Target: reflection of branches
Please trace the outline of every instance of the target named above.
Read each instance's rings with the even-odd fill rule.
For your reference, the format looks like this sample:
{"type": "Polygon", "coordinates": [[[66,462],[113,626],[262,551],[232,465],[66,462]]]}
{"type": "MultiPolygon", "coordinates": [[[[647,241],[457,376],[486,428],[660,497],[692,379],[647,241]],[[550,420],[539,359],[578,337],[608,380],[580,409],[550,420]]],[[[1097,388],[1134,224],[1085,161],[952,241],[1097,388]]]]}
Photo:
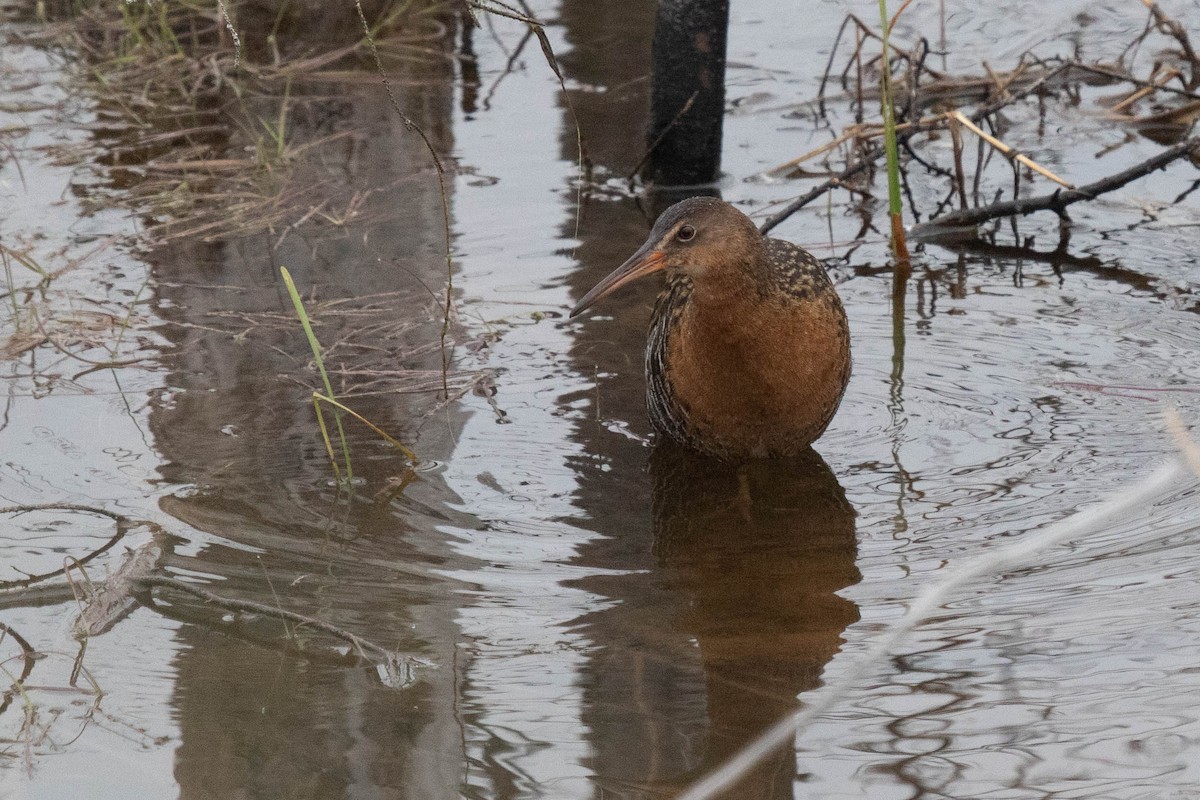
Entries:
{"type": "Polygon", "coordinates": [[[911,602],[905,615],[889,625],[862,654],[838,676],[808,698],[804,708],[774,725],[714,772],[679,796],[679,800],[708,800],[727,790],[764,759],[793,740],[797,732],[829,710],[866,676],[883,664],[890,663],[890,654],[904,637],[938,610],[951,594],[1003,569],[1025,566],[1033,556],[1050,547],[1070,541],[1102,529],[1104,525],[1132,509],[1145,507],[1191,472],[1177,457],[1136,484],[1106,501],[1077,512],[1069,517],[1038,532],[1027,534],[1012,543],[948,568],[942,580],[932,583],[911,602]]]}
{"type": "MultiPolygon", "coordinates": [[[[989,258],[1004,262],[1047,264],[1056,276],[1061,277],[1064,272],[1087,272],[1107,281],[1115,282],[1159,299],[1176,303],[1176,307],[1193,312],[1200,311],[1200,304],[1193,299],[1183,300],[1180,295],[1186,296],[1190,293],[1151,276],[1098,257],[1072,254],[1068,250],[1067,228],[1060,228],[1061,239],[1053,250],[1036,250],[1030,245],[1009,245],[991,242],[984,238],[972,238],[962,241],[948,240],[939,244],[961,254],[969,253],[976,257],[989,258]]],[[[879,273],[867,271],[868,276],[879,273]]]]}
{"type": "Polygon", "coordinates": [[[5,690],[0,701],[0,715],[4,712],[18,693],[16,687],[23,684],[32,672],[37,654],[31,644],[12,628],[0,621],[0,645],[7,638],[11,637],[21,649],[21,653],[10,658],[0,661],[0,668],[10,680],[11,687],[5,690]],[[13,675],[6,665],[14,658],[20,658],[23,665],[19,675],[13,675]]]}
{"type": "MultiPolygon", "coordinates": [[[[15,698],[21,698],[23,713],[17,733],[0,741],[20,747],[26,771],[32,775],[34,756],[47,741],[55,748],[67,746],[79,738],[89,725],[97,724],[118,736],[130,738],[129,731],[149,738],[147,732],[103,713],[98,704],[103,691],[82,662],[90,637],[105,633],[124,618],[140,600],[148,608],[171,617],[171,613],[153,602],[153,590],[167,590],[199,598],[206,605],[237,613],[251,613],[267,619],[281,619],[301,627],[318,630],[350,643],[357,657],[379,666],[381,680],[391,688],[405,688],[416,681],[419,669],[429,664],[423,659],[383,647],[338,626],[310,616],[251,601],[227,598],[180,580],[152,572],[157,571],[162,552],[158,538],[130,552],[123,563],[104,581],[88,581],[80,588],[72,581],[80,611],[72,628],[82,644],[73,664],[69,686],[27,686],[27,680],[39,658],[60,654],[37,650],[9,626],[0,622],[0,644],[11,638],[21,650],[0,662],[0,671],[9,685],[0,692],[0,715],[9,708],[15,698]],[[63,714],[61,710],[44,711],[34,692],[70,692],[93,697],[92,705],[83,713],[81,730],[68,740],[49,734],[63,714]],[[19,659],[22,665],[19,673],[9,666],[19,659]],[[119,730],[104,724],[104,719],[128,730],[119,730]],[[87,685],[76,685],[82,676],[87,685]]],[[[140,523],[96,508],[65,505],[6,507],[2,512],[24,512],[41,509],[65,509],[100,513],[118,520],[122,532],[103,548],[80,560],[89,560],[107,549],[129,529],[140,523]]],[[[32,576],[7,589],[4,596],[40,602],[44,587],[30,587],[33,582],[61,574],[63,570],[45,575],[32,576]]],[[[323,653],[302,651],[306,657],[320,658],[323,653]]],[[[292,639],[296,633],[295,627],[287,632],[292,639]]]]}
{"type": "MultiPolygon", "coordinates": [[[[107,580],[100,582],[87,581],[87,586],[76,590],[69,570],[80,567],[110,549],[132,529],[144,524],[165,537],[165,532],[153,522],[132,519],[100,508],[71,504],[44,504],[0,507],[0,514],[16,514],[50,510],[86,512],[109,517],[117,523],[117,533],[100,547],[79,558],[69,558],[64,568],[14,581],[0,582],[0,595],[18,598],[32,596],[29,586],[60,575],[67,575],[81,608],[75,629],[85,638],[105,632],[125,616],[136,592],[163,588],[192,595],[220,608],[237,612],[248,612],[282,619],[322,631],[350,643],[364,656],[370,655],[381,661],[401,686],[410,683],[414,667],[422,665],[420,660],[381,646],[337,626],[314,617],[246,600],[226,598],[177,579],[153,574],[161,559],[161,549],[157,542],[151,542],[132,551],[107,580]]],[[[4,633],[14,633],[0,622],[0,642],[4,633]]]]}
{"type": "Polygon", "coordinates": [[[416,668],[426,665],[421,659],[386,648],[342,628],[314,617],[251,601],[224,597],[177,579],[159,575],[151,575],[138,578],[132,582],[140,589],[150,591],[155,588],[163,588],[192,595],[220,608],[236,612],[247,612],[288,621],[319,630],[352,644],[365,659],[369,654],[381,661],[390,678],[390,683],[393,687],[400,688],[413,682],[416,668]]]}
{"type": "MultiPolygon", "coordinates": [[[[100,547],[78,559],[70,558],[64,567],[54,571],[0,583],[0,596],[18,600],[40,598],[41,594],[30,588],[33,584],[65,574],[80,608],[73,629],[83,640],[104,633],[125,617],[137,602],[135,596],[139,592],[151,592],[156,588],[189,594],[217,607],[236,612],[247,612],[284,620],[321,631],[350,643],[362,657],[381,663],[386,672],[389,685],[399,688],[413,683],[416,668],[425,665],[421,659],[386,648],[340,627],[314,617],[247,600],[227,598],[177,579],[156,574],[162,555],[161,540],[167,535],[160,527],[148,521],[134,520],[100,508],[70,504],[46,504],[0,507],[0,514],[16,514],[49,510],[87,512],[109,517],[117,523],[117,533],[100,547]],[[159,535],[152,541],[130,552],[119,567],[104,581],[92,581],[85,576],[85,585],[77,587],[69,570],[80,567],[110,549],[132,529],[141,525],[149,526],[159,535]]],[[[32,653],[32,648],[6,626],[0,623],[0,643],[6,634],[13,635],[26,653],[32,653]]],[[[21,678],[13,680],[18,684],[29,671],[32,661],[27,655],[27,665],[21,678]]],[[[6,694],[0,712],[11,702],[11,696],[6,694]]]]}
{"type": "MultiPolygon", "coordinates": [[[[47,742],[56,750],[76,741],[92,721],[103,693],[95,680],[82,664],[83,648],[76,658],[68,686],[28,686],[28,679],[36,662],[51,656],[62,655],[51,651],[39,651],[9,626],[0,622],[0,643],[11,636],[23,652],[8,659],[0,660],[0,673],[9,680],[9,685],[0,695],[0,716],[10,706],[14,698],[20,697],[22,714],[17,732],[10,738],[0,739],[0,743],[20,746],[22,760],[27,776],[32,777],[35,750],[47,742]],[[50,731],[65,712],[62,707],[49,709],[46,720],[42,721],[42,709],[35,697],[41,693],[66,693],[90,696],[93,700],[83,715],[80,730],[71,739],[51,738],[50,731]],[[24,665],[19,675],[14,675],[7,665],[19,657],[24,665]],[[91,688],[80,688],[76,682],[81,673],[86,679],[91,688]]],[[[8,755],[5,749],[0,755],[8,755]]]]}
{"type": "Polygon", "coordinates": [[[136,522],[122,515],[96,507],[82,505],[56,503],[0,507],[0,514],[21,514],[37,511],[70,511],[95,514],[108,517],[114,521],[117,529],[114,535],[101,546],[81,557],[72,559],[72,564],[46,573],[29,575],[22,579],[13,581],[0,581],[0,594],[8,594],[15,590],[21,590],[35,583],[64,574],[72,566],[85,564],[109,550],[131,530],[141,524],[153,524],[136,522]]]}
{"type": "Polygon", "coordinates": [[[391,651],[362,638],[342,628],[311,617],[282,609],[251,601],[225,598],[180,580],[163,576],[145,576],[137,580],[141,587],[147,589],[158,587],[166,588],[192,595],[226,610],[254,613],[278,618],[316,628],[351,643],[360,651],[372,653],[376,655],[389,656],[391,651]]]}
{"type": "Polygon", "coordinates": [[[677,127],[693,105],[700,93],[698,88],[688,99],[648,147],[642,158],[630,172],[626,179],[632,188],[633,182],[660,145],[673,129],[677,127]]]}
{"type": "Polygon", "coordinates": [[[515,49],[509,56],[504,68],[488,89],[481,104],[485,110],[490,110],[492,99],[501,82],[514,71],[515,64],[527,44],[533,37],[533,29],[527,29],[515,49]]]}

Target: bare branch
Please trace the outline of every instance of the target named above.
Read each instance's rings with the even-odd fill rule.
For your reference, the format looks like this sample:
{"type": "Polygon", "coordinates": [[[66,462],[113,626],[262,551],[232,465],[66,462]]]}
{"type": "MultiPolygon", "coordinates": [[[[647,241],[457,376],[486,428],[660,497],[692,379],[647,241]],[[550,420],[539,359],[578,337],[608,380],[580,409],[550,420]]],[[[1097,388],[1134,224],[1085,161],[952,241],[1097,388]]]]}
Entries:
{"type": "Polygon", "coordinates": [[[1116,190],[1137,179],[1150,174],[1181,158],[1200,158],[1200,136],[1195,136],[1164,150],[1155,156],[1116,174],[1078,188],[1067,190],[1057,190],[1051,194],[997,202],[984,206],[966,209],[947,214],[914,227],[911,233],[915,236],[939,234],[950,228],[973,226],[991,219],[1016,215],[1024,215],[1041,210],[1051,210],[1064,216],[1066,207],[1077,202],[1094,199],[1103,194],[1116,190]]]}

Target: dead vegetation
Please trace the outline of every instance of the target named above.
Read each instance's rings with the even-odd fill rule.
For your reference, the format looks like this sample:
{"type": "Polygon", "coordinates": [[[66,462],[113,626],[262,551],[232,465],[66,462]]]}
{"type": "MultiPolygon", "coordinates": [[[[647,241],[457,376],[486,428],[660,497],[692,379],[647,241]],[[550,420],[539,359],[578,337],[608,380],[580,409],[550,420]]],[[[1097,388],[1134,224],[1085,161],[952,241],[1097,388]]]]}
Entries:
{"type": "MultiPolygon", "coordinates": [[[[1023,54],[1012,68],[998,71],[984,61],[979,75],[952,75],[931,66],[933,51],[926,38],[907,46],[892,43],[886,64],[881,55],[872,56],[865,44],[880,37],[855,14],[845,20],[827,64],[817,99],[810,106],[814,118],[827,121],[831,107],[844,108],[856,119],[827,143],[770,170],[774,177],[824,177],[823,181],[769,217],[761,226],[764,233],[834,188],[865,193],[884,151],[882,125],[866,122],[879,99],[880,72],[890,73],[896,102],[897,136],[903,159],[902,179],[916,236],[932,238],[965,232],[973,236],[977,225],[992,220],[1050,209],[1066,222],[1068,205],[1095,198],[1184,158],[1200,165],[1200,138],[1191,133],[1200,112],[1200,64],[1185,27],[1169,17],[1153,0],[1143,0],[1150,13],[1144,29],[1128,43],[1120,58],[1110,63],[1023,54]],[[1035,143],[1008,141],[1005,114],[1036,101],[1039,118],[1044,125],[1047,104],[1058,98],[1080,105],[1085,87],[1119,87],[1121,93],[1105,98],[1097,113],[1134,133],[1171,145],[1155,156],[1079,188],[1044,167],[1024,152],[1035,143]],[[1009,197],[982,195],[983,177],[998,154],[1011,174],[1009,197]],[[913,183],[942,183],[942,199],[931,209],[914,201],[913,183]],[[1149,66],[1138,74],[1138,52],[1151,44],[1160,48],[1149,66]],[[1031,196],[1028,187],[1037,177],[1060,185],[1050,193],[1031,196]],[[942,161],[927,144],[949,138],[952,144],[950,161],[942,161]]],[[[1037,146],[1049,151],[1055,144],[1038,140],[1037,146]]]]}
{"type": "Polygon", "coordinates": [[[353,132],[339,131],[317,137],[296,136],[293,121],[310,103],[327,98],[328,86],[379,79],[364,67],[376,46],[383,66],[402,60],[436,62],[447,56],[434,44],[448,34],[440,18],[449,4],[435,0],[374,4],[370,40],[342,8],[338,24],[321,29],[323,36],[294,42],[285,36],[292,15],[308,11],[321,18],[321,11],[283,5],[272,13],[249,2],[196,3],[184,2],[86,3],[78,13],[42,29],[35,37],[45,45],[64,48],[81,58],[76,67],[82,86],[93,99],[97,120],[91,125],[96,143],[62,149],[54,155],[69,163],[92,160],[102,169],[100,185],[89,187],[87,203],[127,207],[142,219],[147,247],[186,239],[212,243],[268,232],[280,241],[303,224],[320,222],[335,227],[364,219],[370,195],[392,187],[357,190],[331,186],[307,167],[322,148],[342,146],[353,132]]]}

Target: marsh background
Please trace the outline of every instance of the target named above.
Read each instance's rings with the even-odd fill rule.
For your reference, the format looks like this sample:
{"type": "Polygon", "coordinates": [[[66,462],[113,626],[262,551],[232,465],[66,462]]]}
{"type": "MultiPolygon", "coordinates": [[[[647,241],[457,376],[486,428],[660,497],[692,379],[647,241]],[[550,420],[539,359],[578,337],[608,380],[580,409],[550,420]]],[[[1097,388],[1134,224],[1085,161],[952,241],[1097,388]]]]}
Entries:
{"type": "MultiPolygon", "coordinates": [[[[627,181],[646,149],[652,1],[532,0],[562,68],[567,94],[520,22],[415,3],[380,36],[384,66],[399,103],[446,161],[453,262],[450,400],[440,398],[446,269],[442,199],[427,148],[389,104],[368,48],[296,69],[295,63],[362,40],[352,9],[241,4],[235,14],[248,90],[231,88],[225,27],[212,7],[197,13],[195,40],[227,60],[171,79],[161,95],[138,61],[102,61],[104,31],[65,36],[76,9],[7,4],[0,61],[0,242],[43,270],[9,259],[1,321],[0,506],[77,503],[146,522],[117,530],[110,518],[64,509],[5,515],[0,535],[2,664],[27,687],[0,699],[0,797],[625,798],[671,796],[839,672],[946,566],[1065,517],[1150,470],[1176,447],[1158,415],[1170,403],[1196,424],[1200,216],[1193,167],[1183,163],[1074,211],[1067,243],[1052,215],[1002,224],[971,246],[927,245],[916,257],[897,350],[879,181],[872,196],[835,192],[774,231],[828,259],[853,325],[855,373],[842,409],[803,470],[736,474],[648,444],[640,351],[655,286],[636,286],[589,317],[567,322],[565,310],[644,239],[651,211],[627,181]],[[95,580],[129,548],[156,542],[168,573],[233,596],[315,615],[421,660],[404,684],[313,632],[159,593],[82,648],[69,629],[77,604],[63,582],[17,592],[19,583],[114,541],[87,567],[95,580]],[[303,287],[347,402],[416,450],[419,469],[367,429],[350,425],[356,491],[339,491],[313,418],[311,357],[278,277],[283,264],[303,287]],[[123,68],[144,93],[111,92],[104,82],[123,68]],[[592,167],[581,181],[576,132],[582,129],[592,167]]],[[[736,797],[1187,797],[1200,782],[1195,487],[1182,486],[1118,525],[956,596],[871,678],[740,787],[736,797]]],[[[810,105],[843,15],[870,4],[736,0],[731,12],[721,196],[755,214],[803,192],[807,179],[767,177],[768,169],[827,141],[854,116],[844,103],[821,120],[810,105]]],[[[1010,68],[1023,52],[1114,60],[1147,22],[1141,2],[1014,2],[945,4],[945,52],[929,58],[948,73],[1010,68]]],[[[1142,160],[1163,146],[1104,115],[1112,87],[1081,85],[1005,111],[1006,137],[1079,184],[1142,160]]],[[[939,37],[938,3],[915,2],[900,20],[897,38],[939,37]]],[[[1199,31],[1200,4],[1183,0],[1162,6],[1199,31]]],[[[938,202],[932,182],[912,181],[918,208],[938,202]]],[[[993,171],[983,193],[1011,187],[1011,172],[993,171]]]]}

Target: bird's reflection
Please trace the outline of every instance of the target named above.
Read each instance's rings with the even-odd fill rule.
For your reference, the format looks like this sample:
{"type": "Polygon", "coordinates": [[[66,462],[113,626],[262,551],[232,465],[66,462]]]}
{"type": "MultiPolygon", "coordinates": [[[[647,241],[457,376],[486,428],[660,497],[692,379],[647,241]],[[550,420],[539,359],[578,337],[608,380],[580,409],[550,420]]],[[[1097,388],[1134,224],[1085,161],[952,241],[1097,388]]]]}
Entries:
{"type": "MultiPolygon", "coordinates": [[[[856,604],[834,593],[861,580],[856,565],[855,514],[834,474],[815,451],[784,461],[725,464],[661,443],[652,455],[654,538],[647,568],[607,584],[606,591],[617,603],[587,621],[598,646],[589,688],[596,777],[601,797],[668,797],[725,760],[770,725],[799,706],[795,695],[816,686],[822,669],[839,648],[844,628],[859,618],[856,604]]],[[[740,798],[791,798],[796,769],[791,746],[784,748],[726,796],[740,798]]]]}

